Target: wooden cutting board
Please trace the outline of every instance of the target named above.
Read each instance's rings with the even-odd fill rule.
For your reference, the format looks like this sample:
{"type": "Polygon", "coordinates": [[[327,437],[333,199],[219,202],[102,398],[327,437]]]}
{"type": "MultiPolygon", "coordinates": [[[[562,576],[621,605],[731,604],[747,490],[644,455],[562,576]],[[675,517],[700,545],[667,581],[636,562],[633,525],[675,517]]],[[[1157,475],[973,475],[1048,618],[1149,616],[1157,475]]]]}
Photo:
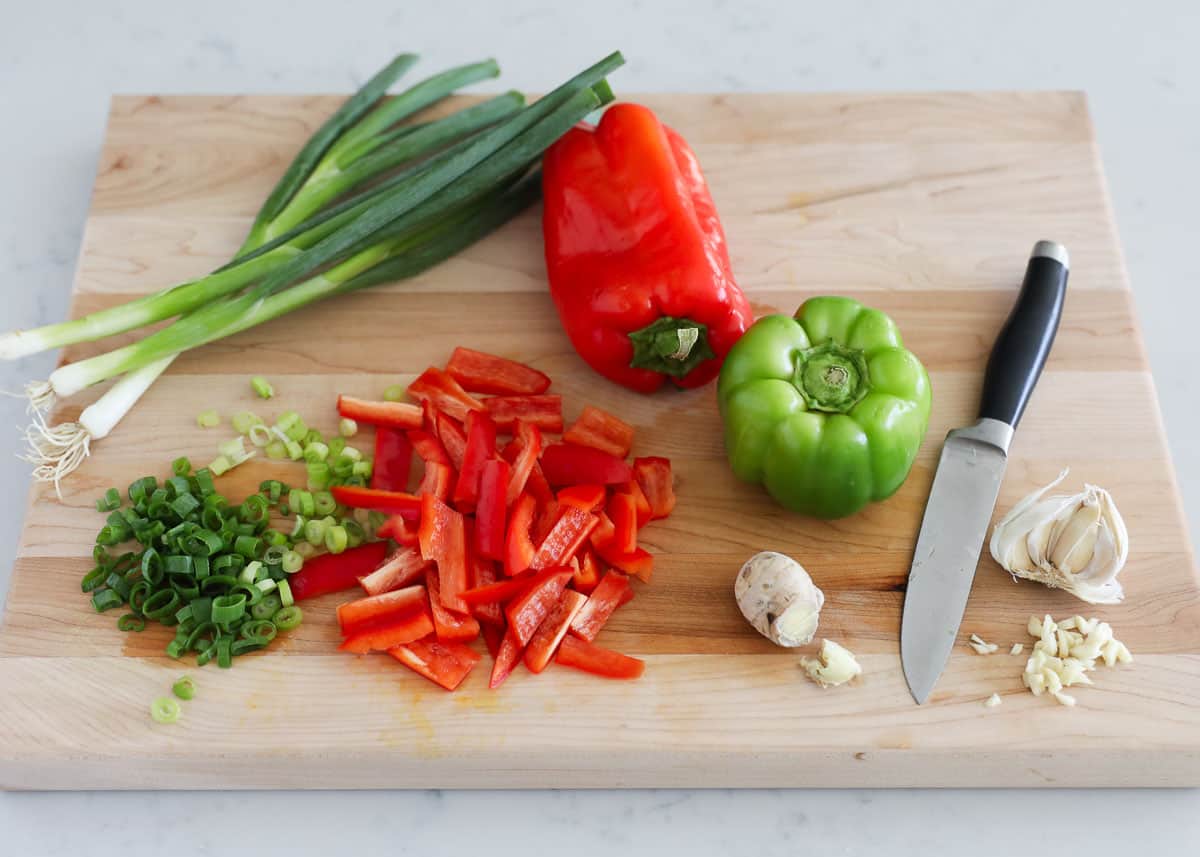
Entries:
{"type": "MultiPolygon", "coordinates": [[[[805,297],[849,293],[891,314],[930,371],[935,394],[932,424],[913,473],[897,496],[845,521],[823,522],[785,514],[753,487],[736,483],[724,463],[713,389],[643,398],[602,381],[572,353],[547,297],[536,211],[418,280],[340,299],[183,356],[66,486],[60,502],[46,486],[34,486],[0,634],[0,784],[7,788],[953,786],[1200,785],[1200,592],[1085,102],[1078,93],[648,96],[643,99],[694,143],[723,216],[736,270],[758,313],[791,312],[805,297]],[[677,471],[678,512],[643,532],[657,562],[655,578],[605,629],[599,642],[648,659],[644,680],[617,684],[553,666],[539,678],[522,672],[492,693],[480,668],[458,693],[447,694],[383,656],[352,657],[335,652],[334,596],[306,606],[306,623],[265,656],[243,658],[229,672],[174,663],[164,656],[165,633],[121,634],[112,614],[94,614],[78,588],[101,519],[92,504],[104,489],[149,472],[163,474],[180,453],[202,462],[231,431],[196,428],[197,411],[253,409],[266,417],[294,407],[325,432],[334,429],[336,393],[371,396],[446,358],[459,343],[525,360],[552,375],[571,419],[586,402],[610,409],[638,426],[635,453],[671,456],[677,471]],[[1015,441],[997,513],[1069,465],[1072,486],[1087,480],[1110,487],[1127,519],[1132,542],[1124,605],[1096,609],[1032,583],[1015,583],[984,554],[962,628],[1009,648],[1033,613],[1100,615],[1134,651],[1136,664],[1099,672],[1071,710],[1022,690],[1022,657],[977,655],[959,644],[929,705],[913,705],[899,667],[897,636],[906,572],[943,435],[974,418],[984,361],[1017,290],[1031,244],[1043,237],[1064,242],[1074,261],[1066,310],[1052,356],[1015,441]],[[731,597],[732,577],[749,554],[768,547],[795,555],[827,594],[820,632],[857,652],[866,672],[856,685],[824,692],[801,677],[796,653],[773,648],[744,625],[731,597]],[[195,675],[200,689],[174,727],[150,722],[147,705],[184,672],[195,675]],[[257,372],[272,378],[279,396],[269,404],[253,398],[246,379],[257,372]],[[1005,700],[997,709],[982,706],[993,691],[1005,700]]],[[[338,97],[229,97],[114,98],[75,286],[74,316],[204,273],[228,259],[277,175],[338,97]]],[[[272,472],[295,480],[294,466],[263,462],[222,480],[227,493],[239,494],[272,472]]],[[[63,404],[57,416],[72,418],[94,394],[63,404]]],[[[97,351],[89,346],[67,350],[69,361],[97,351]]]]}

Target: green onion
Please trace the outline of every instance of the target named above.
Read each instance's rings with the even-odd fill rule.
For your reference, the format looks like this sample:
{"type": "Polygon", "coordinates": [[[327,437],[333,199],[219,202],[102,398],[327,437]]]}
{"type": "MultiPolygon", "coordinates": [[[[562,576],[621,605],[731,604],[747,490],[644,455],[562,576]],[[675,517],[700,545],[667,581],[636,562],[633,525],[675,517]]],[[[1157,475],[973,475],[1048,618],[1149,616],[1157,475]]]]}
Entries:
{"type": "Polygon", "coordinates": [[[299,571],[303,567],[304,558],[300,553],[293,549],[284,554],[281,565],[283,570],[289,574],[293,574],[299,571]]]}
{"type": "Polygon", "coordinates": [[[220,417],[217,411],[212,409],[203,411],[197,415],[196,421],[199,426],[205,428],[209,428],[216,427],[220,422],[220,417]]]}
{"type": "Polygon", "coordinates": [[[270,448],[273,436],[270,430],[267,426],[260,424],[255,424],[250,426],[247,433],[250,440],[253,445],[260,448],[267,447],[267,451],[268,457],[272,457],[270,448]]]}
{"type": "Polygon", "coordinates": [[[96,612],[103,612],[109,609],[120,606],[124,603],[124,599],[118,594],[110,589],[103,589],[96,592],[92,597],[92,604],[96,612]]]}
{"type": "Polygon", "coordinates": [[[348,543],[348,537],[346,529],[340,525],[335,525],[327,528],[324,533],[324,543],[327,550],[331,553],[338,554],[346,550],[348,543]]]}
{"type": "Polygon", "coordinates": [[[318,491],[313,494],[314,514],[324,517],[333,514],[337,507],[336,501],[331,493],[327,491],[318,491]]]}
{"type": "Polygon", "coordinates": [[[239,594],[221,595],[212,601],[211,621],[219,625],[227,626],[241,618],[244,614],[247,602],[246,596],[239,594]]]}
{"type": "Polygon", "coordinates": [[[311,556],[316,552],[316,548],[313,545],[306,541],[302,541],[295,544],[292,551],[297,554],[303,559],[311,556]]]}
{"type": "Polygon", "coordinates": [[[185,675],[178,679],[172,686],[172,691],[175,696],[183,700],[191,700],[195,694],[195,683],[190,677],[185,675]]]}
{"type": "Polygon", "coordinates": [[[358,430],[357,422],[350,418],[341,418],[339,422],[339,434],[343,437],[351,437],[355,435],[358,430]]]}
{"type": "Polygon", "coordinates": [[[404,400],[406,396],[406,387],[399,384],[387,386],[383,392],[383,397],[385,401],[396,402],[404,400]]]}
{"type": "Polygon", "coordinates": [[[98,500],[96,504],[98,512],[109,512],[114,511],[120,508],[122,503],[120,492],[115,488],[109,488],[105,493],[104,497],[98,500]]]}
{"type": "Polygon", "coordinates": [[[246,411],[241,411],[234,414],[231,420],[231,424],[235,431],[241,434],[248,434],[254,426],[262,424],[262,420],[252,412],[246,411]]]}
{"type": "Polygon", "coordinates": [[[179,719],[181,712],[181,708],[177,700],[167,697],[161,697],[154,700],[150,708],[150,712],[152,717],[156,722],[164,724],[170,724],[175,722],[179,719]]]}
{"type": "Polygon", "coordinates": [[[282,441],[277,439],[269,442],[265,448],[265,453],[269,459],[279,460],[289,457],[286,448],[282,441]]]}
{"type": "Polygon", "coordinates": [[[262,600],[256,604],[251,609],[251,616],[255,619],[270,619],[283,605],[280,595],[272,593],[264,596],[262,600]]]}
{"type": "Polygon", "coordinates": [[[262,399],[269,399],[273,397],[274,393],[274,388],[263,376],[255,376],[251,378],[250,384],[253,391],[262,399]]]}
{"type": "Polygon", "coordinates": [[[118,630],[125,632],[140,632],[144,630],[146,626],[145,619],[134,613],[127,613],[120,617],[117,624],[118,630]]]}
{"type": "Polygon", "coordinates": [[[278,630],[288,631],[293,629],[301,624],[303,617],[303,612],[299,606],[292,605],[283,607],[272,617],[272,621],[278,630]]]}
{"type": "Polygon", "coordinates": [[[233,464],[225,455],[220,455],[208,464],[208,468],[215,476],[219,476],[232,469],[233,464]]]}
{"type": "Polygon", "coordinates": [[[278,582],[277,589],[278,597],[282,607],[291,607],[294,603],[294,598],[291,591],[289,582],[285,579],[278,582]]]}
{"type": "Polygon", "coordinates": [[[326,524],[323,520],[308,520],[304,526],[304,537],[309,544],[315,547],[318,547],[324,544],[326,524]]]}
{"type": "Polygon", "coordinates": [[[324,462],[328,455],[329,449],[325,443],[318,441],[308,443],[304,450],[304,458],[307,463],[324,462]]]}

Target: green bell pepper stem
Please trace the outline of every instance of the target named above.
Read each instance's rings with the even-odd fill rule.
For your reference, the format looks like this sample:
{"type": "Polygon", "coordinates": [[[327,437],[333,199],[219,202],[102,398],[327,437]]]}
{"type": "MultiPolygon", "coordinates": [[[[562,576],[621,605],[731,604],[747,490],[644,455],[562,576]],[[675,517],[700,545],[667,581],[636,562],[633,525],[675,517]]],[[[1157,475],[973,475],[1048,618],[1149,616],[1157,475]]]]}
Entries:
{"type": "Polygon", "coordinates": [[[631,367],[646,369],[676,378],[683,378],[705,360],[713,359],[715,355],[708,340],[707,326],[689,319],[664,316],[651,324],[628,335],[633,347],[633,357],[630,362],[631,367]]]}

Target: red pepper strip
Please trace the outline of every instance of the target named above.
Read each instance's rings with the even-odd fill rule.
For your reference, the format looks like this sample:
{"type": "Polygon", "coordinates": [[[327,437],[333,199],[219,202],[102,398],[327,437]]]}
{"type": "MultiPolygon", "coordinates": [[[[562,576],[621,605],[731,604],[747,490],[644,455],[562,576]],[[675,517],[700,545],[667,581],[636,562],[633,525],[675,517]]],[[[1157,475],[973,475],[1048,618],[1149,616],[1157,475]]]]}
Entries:
{"type": "Polygon", "coordinates": [[[550,532],[541,543],[531,563],[532,568],[539,570],[555,566],[566,565],[584,543],[597,524],[596,516],[575,507],[567,506],[550,532]]]}
{"type": "Polygon", "coordinates": [[[526,590],[536,577],[533,573],[526,573],[514,577],[496,581],[488,584],[482,584],[461,593],[462,600],[470,607],[491,603],[504,604],[511,600],[526,590]]]}
{"type": "MultiPolygon", "coordinates": [[[[498,581],[498,575],[494,563],[490,560],[482,557],[470,550],[471,572],[470,581],[471,589],[466,590],[460,597],[471,591],[494,584],[498,581]]],[[[500,627],[506,625],[501,605],[497,602],[486,602],[479,604],[469,604],[471,614],[482,624],[489,624],[500,627]]],[[[467,598],[463,597],[465,603],[467,598]]]]}
{"type": "Polygon", "coordinates": [[[430,564],[427,560],[423,559],[418,551],[410,547],[404,547],[392,554],[375,571],[360,579],[360,585],[370,595],[377,595],[407,586],[420,578],[425,570],[430,564]]]}
{"type": "Polygon", "coordinates": [[[543,505],[555,500],[555,495],[546,478],[539,462],[534,462],[525,486],[526,491],[533,495],[538,502],[543,505]]]}
{"type": "Polygon", "coordinates": [[[531,528],[531,539],[535,545],[540,545],[553,529],[559,518],[559,507],[552,494],[547,501],[539,501],[533,524],[531,528]]]}
{"type": "Polygon", "coordinates": [[[559,434],[563,429],[562,402],[560,395],[535,395],[533,396],[496,396],[482,400],[489,414],[500,429],[506,431],[512,431],[519,420],[535,424],[540,430],[559,434]]]}
{"type": "Polygon", "coordinates": [[[410,643],[433,633],[433,622],[427,606],[417,613],[367,623],[353,633],[347,636],[339,646],[339,650],[359,654],[390,649],[395,646],[410,643]]]}
{"type": "MultiPolygon", "coordinates": [[[[521,421],[517,424],[516,439],[521,445],[512,464],[512,472],[506,496],[507,505],[511,506],[523,491],[532,471],[543,451],[541,434],[537,427],[525,422],[521,421]]],[[[573,484],[587,480],[573,480],[573,484]]]]}
{"type": "Polygon", "coordinates": [[[673,510],[676,504],[670,460],[660,457],[643,457],[634,459],[633,471],[635,479],[650,504],[652,519],[666,518],[673,510]]]}
{"type": "Polygon", "coordinates": [[[559,567],[542,571],[523,593],[507,605],[505,611],[510,630],[523,646],[527,644],[541,623],[559,600],[572,574],[570,570],[559,567]]]}
{"type": "Polygon", "coordinates": [[[592,546],[598,550],[602,547],[610,544],[615,536],[615,526],[609,517],[606,512],[602,511],[597,514],[598,522],[596,527],[592,532],[590,539],[592,546]]]}
{"type": "Polygon", "coordinates": [[[605,546],[606,550],[622,553],[629,553],[637,549],[637,509],[635,500],[630,494],[622,493],[616,493],[609,500],[607,510],[608,515],[614,525],[614,533],[612,541],[605,546]]]}
{"type": "Polygon", "coordinates": [[[589,597],[586,604],[575,617],[571,624],[571,632],[588,642],[592,642],[612,614],[621,604],[621,599],[626,591],[632,591],[627,577],[619,572],[609,571],[604,576],[589,597]]]}
{"type": "Polygon", "coordinates": [[[636,479],[634,479],[615,488],[617,493],[631,496],[633,498],[636,512],[636,527],[641,530],[652,518],[652,508],[636,479]]]}
{"type": "Polygon", "coordinates": [[[298,573],[289,576],[288,581],[294,599],[301,600],[356,587],[360,578],[374,570],[384,559],[389,548],[386,541],[370,542],[347,550],[340,554],[324,554],[308,559],[298,573]]]}
{"type": "Polygon", "coordinates": [[[590,512],[597,511],[603,507],[606,499],[606,486],[597,484],[583,484],[561,488],[557,494],[557,500],[560,505],[568,505],[590,512]]]}
{"type": "Polygon", "coordinates": [[[536,546],[532,541],[530,532],[536,508],[536,502],[531,495],[523,493],[511,509],[506,537],[506,549],[504,571],[510,577],[517,575],[529,568],[536,551],[536,546]]]}
{"type": "Polygon", "coordinates": [[[645,661],[600,647],[570,635],[562,639],[555,659],[557,663],[597,675],[615,679],[637,679],[644,673],[645,661]]]}
{"type": "Polygon", "coordinates": [[[520,662],[523,645],[517,638],[512,628],[509,627],[500,643],[499,648],[496,654],[489,682],[489,688],[494,689],[500,686],[509,676],[520,662]]]}
{"type": "Polygon", "coordinates": [[[468,612],[468,606],[460,599],[460,594],[467,589],[467,563],[464,519],[462,515],[430,495],[424,495],[422,499],[421,524],[419,535],[422,556],[437,563],[440,588],[440,603],[446,608],[464,614],[468,612]]]}
{"type": "Polygon", "coordinates": [[[522,363],[461,347],[456,347],[446,367],[446,372],[466,390],[471,392],[503,395],[540,394],[550,387],[551,380],[547,375],[522,363]]]}
{"type": "Polygon", "coordinates": [[[614,567],[626,573],[639,578],[644,582],[649,583],[653,569],[653,556],[640,547],[631,552],[623,553],[614,549],[613,544],[602,547],[598,546],[597,549],[602,559],[614,567]]]}
{"type": "Polygon", "coordinates": [[[546,667],[568,630],[575,616],[588,599],[584,595],[567,589],[558,603],[540,625],[525,650],[524,663],[532,673],[539,673],[546,667]]]}
{"type": "Polygon", "coordinates": [[[622,593],[618,606],[618,607],[623,606],[634,599],[635,593],[631,586],[622,593]]]}
{"type": "Polygon", "coordinates": [[[507,507],[506,499],[511,470],[510,464],[502,460],[490,460],[483,465],[480,477],[479,496],[475,514],[475,548],[480,556],[492,560],[503,561],[505,557],[505,546],[507,507]]]}
{"type": "Polygon", "coordinates": [[[477,412],[470,412],[467,419],[466,449],[463,456],[458,479],[453,492],[453,498],[456,505],[463,509],[474,509],[478,501],[481,475],[485,463],[496,455],[496,425],[487,415],[477,412]]]}
{"type": "Polygon", "coordinates": [[[389,538],[403,546],[410,547],[419,545],[417,523],[406,519],[403,515],[392,515],[382,524],[375,531],[376,536],[382,539],[389,538]]]}
{"type": "Polygon", "coordinates": [[[395,491],[388,491],[352,486],[333,486],[330,490],[335,500],[345,506],[379,511],[394,515],[401,515],[406,518],[414,520],[419,516],[421,500],[418,495],[395,491]]]}
{"type": "Polygon", "coordinates": [[[481,628],[481,632],[489,655],[495,660],[500,650],[502,640],[505,634],[505,626],[495,626],[488,624],[483,624],[481,628]]]}
{"type": "Polygon", "coordinates": [[[623,459],[628,455],[634,438],[634,427],[601,409],[587,404],[577,420],[567,430],[563,436],[563,441],[601,450],[623,459]]]}
{"type": "Polygon", "coordinates": [[[419,458],[426,463],[433,462],[441,464],[452,465],[452,460],[436,435],[427,431],[414,431],[407,432],[408,438],[419,458]]]}
{"type": "Polygon", "coordinates": [[[375,454],[370,484],[371,489],[407,492],[411,467],[413,448],[404,431],[381,425],[376,431],[375,446],[375,454]]]}
{"type": "Polygon", "coordinates": [[[632,469],[623,459],[590,447],[561,443],[548,445],[543,451],[541,457],[542,468],[550,484],[555,486],[576,485],[585,483],[620,484],[632,480],[632,469]]]}
{"type": "Polygon", "coordinates": [[[399,429],[416,429],[421,427],[422,419],[422,407],[410,403],[366,400],[340,395],[337,400],[337,409],[340,416],[377,426],[386,426],[399,429]]]}
{"type": "Polygon", "coordinates": [[[472,410],[481,411],[485,409],[480,401],[469,394],[450,376],[441,370],[431,366],[408,386],[407,392],[412,398],[424,401],[428,400],[436,410],[443,412],[460,421],[465,421],[467,413],[472,410]]]}
{"type": "Polygon", "coordinates": [[[455,690],[483,656],[461,643],[426,638],[388,649],[388,654],[410,669],[449,691],[455,690]]]}
{"type": "Polygon", "coordinates": [[[337,609],[337,616],[342,635],[347,636],[375,624],[379,624],[381,620],[390,620],[403,617],[410,617],[427,609],[427,593],[424,585],[414,585],[402,589],[362,598],[340,605],[337,609]]]}
{"type": "Polygon", "coordinates": [[[578,553],[576,558],[582,558],[579,562],[579,566],[573,574],[572,585],[575,590],[589,596],[598,585],[600,578],[600,570],[599,563],[591,547],[585,547],[578,553]]]}
{"type": "Polygon", "coordinates": [[[446,452],[451,464],[457,469],[461,470],[467,442],[462,426],[455,420],[446,414],[438,412],[435,418],[435,424],[438,438],[446,452]]]}
{"type": "Polygon", "coordinates": [[[430,494],[443,502],[449,499],[455,480],[454,470],[451,465],[434,462],[426,462],[424,474],[416,493],[421,495],[430,494]]]}
{"type": "Polygon", "coordinates": [[[431,569],[426,572],[426,585],[429,595],[429,601],[436,636],[439,641],[448,641],[469,642],[478,636],[480,629],[478,621],[468,613],[455,613],[443,607],[438,572],[431,569]]]}

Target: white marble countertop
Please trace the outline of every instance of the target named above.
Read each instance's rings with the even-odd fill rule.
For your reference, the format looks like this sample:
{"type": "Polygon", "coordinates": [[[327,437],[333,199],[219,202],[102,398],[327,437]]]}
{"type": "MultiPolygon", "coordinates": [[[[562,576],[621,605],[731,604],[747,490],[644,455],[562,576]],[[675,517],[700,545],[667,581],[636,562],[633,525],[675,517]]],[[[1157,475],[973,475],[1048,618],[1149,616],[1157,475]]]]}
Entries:
{"type": "MultiPolygon", "coordinates": [[[[509,0],[502,4],[445,0],[432,6],[368,0],[318,4],[262,0],[207,0],[196,3],[43,0],[7,8],[0,32],[0,103],[7,132],[0,136],[0,267],[4,293],[1,328],[37,325],[64,317],[110,93],[133,92],[345,92],[397,50],[417,50],[436,68],[492,54],[504,67],[504,86],[535,89],[592,57],[620,47],[629,59],[618,85],[629,91],[1073,88],[1088,91],[1193,537],[1200,531],[1200,447],[1192,442],[1200,407],[1193,365],[1200,353],[1191,318],[1200,312],[1197,187],[1200,129],[1200,10],[1187,0],[1117,4],[1074,2],[799,3],[704,0],[606,2],[579,14],[552,0],[509,0]]],[[[1138,852],[1196,853],[1200,846],[1200,792],[1196,791],[890,792],[865,791],[449,792],[134,794],[0,794],[0,855],[196,854],[255,853],[320,854],[386,843],[390,853],[525,854],[534,842],[540,853],[849,854],[969,853],[975,857],[1020,853],[1041,842],[1100,857],[1138,852]]],[[[0,592],[5,592],[25,501],[28,468],[9,454],[18,444],[14,433],[0,441],[0,483],[11,486],[0,498],[0,592]]],[[[18,389],[23,379],[46,376],[52,357],[0,366],[0,389],[18,389]]],[[[23,422],[20,404],[0,398],[0,426],[23,422]]]]}

